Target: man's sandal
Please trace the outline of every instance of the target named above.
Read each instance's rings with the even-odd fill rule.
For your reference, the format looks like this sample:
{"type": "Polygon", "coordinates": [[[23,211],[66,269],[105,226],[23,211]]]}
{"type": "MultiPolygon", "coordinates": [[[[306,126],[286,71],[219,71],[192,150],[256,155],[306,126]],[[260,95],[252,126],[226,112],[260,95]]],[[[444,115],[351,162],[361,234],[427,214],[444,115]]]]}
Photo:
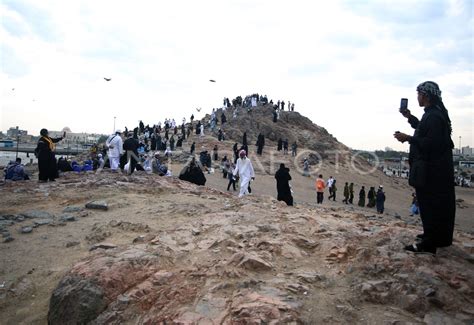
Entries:
{"type": "Polygon", "coordinates": [[[436,253],[436,248],[426,248],[419,244],[413,244],[411,245],[405,246],[404,250],[411,252],[415,254],[425,254],[434,256],[436,253]]]}

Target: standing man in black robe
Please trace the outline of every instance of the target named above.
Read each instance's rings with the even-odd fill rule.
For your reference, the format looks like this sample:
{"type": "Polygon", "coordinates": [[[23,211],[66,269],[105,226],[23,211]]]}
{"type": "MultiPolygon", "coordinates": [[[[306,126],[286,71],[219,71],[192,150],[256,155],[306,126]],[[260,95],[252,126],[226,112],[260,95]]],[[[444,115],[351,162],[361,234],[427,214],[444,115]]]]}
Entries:
{"type": "Polygon", "coordinates": [[[233,149],[234,157],[234,165],[237,161],[238,157],[238,143],[235,143],[233,146],[232,151],[233,149]]]}
{"type": "Polygon", "coordinates": [[[283,147],[283,141],[280,137],[278,140],[277,147],[277,151],[281,151],[283,147]]]}
{"type": "Polygon", "coordinates": [[[39,182],[55,181],[58,174],[57,167],[57,162],[55,156],[55,143],[61,141],[66,136],[66,132],[63,133],[63,137],[55,138],[49,137],[49,133],[47,129],[41,129],[40,132],[41,138],[38,140],[37,147],[35,150],[35,154],[38,158],[39,178],[39,182]]]}
{"type": "Polygon", "coordinates": [[[139,143],[133,136],[133,134],[129,133],[128,139],[124,141],[123,145],[124,153],[127,159],[127,161],[130,161],[129,174],[133,173],[136,167],[138,160],[138,153],[139,143]]]}
{"type": "Polygon", "coordinates": [[[200,133],[201,121],[198,121],[196,127],[196,133],[194,134],[199,135],[200,133]]]}
{"type": "MultiPolygon", "coordinates": [[[[244,132],[243,137],[241,150],[245,150],[245,151],[248,157],[249,152],[248,149],[247,134],[248,133],[244,132]]],[[[239,151],[240,153],[240,150],[239,151]]]]}
{"type": "Polygon", "coordinates": [[[451,137],[452,131],[451,120],[442,100],[441,91],[436,83],[431,81],[426,81],[417,86],[419,107],[424,107],[424,113],[420,121],[406,109],[399,110],[415,130],[413,137],[397,131],[393,136],[402,143],[406,142],[410,144],[409,160],[410,168],[409,184],[415,188],[423,226],[423,233],[417,236],[418,242],[412,245],[405,246],[405,250],[417,253],[425,253],[436,254],[437,247],[444,247],[452,245],[455,217],[455,200],[454,173],[452,151],[454,145],[451,137]]]}
{"type": "Polygon", "coordinates": [[[262,155],[263,151],[263,149],[265,142],[265,138],[263,134],[261,133],[259,133],[257,140],[257,144],[256,142],[257,148],[257,153],[258,155],[262,155]]]}
{"type": "Polygon", "coordinates": [[[279,170],[275,173],[275,178],[277,182],[277,200],[280,201],[285,201],[288,206],[292,206],[293,204],[293,199],[289,182],[292,179],[289,173],[289,168],[286,168],[284,164],[282,163],[281,162],[279,170]]]}

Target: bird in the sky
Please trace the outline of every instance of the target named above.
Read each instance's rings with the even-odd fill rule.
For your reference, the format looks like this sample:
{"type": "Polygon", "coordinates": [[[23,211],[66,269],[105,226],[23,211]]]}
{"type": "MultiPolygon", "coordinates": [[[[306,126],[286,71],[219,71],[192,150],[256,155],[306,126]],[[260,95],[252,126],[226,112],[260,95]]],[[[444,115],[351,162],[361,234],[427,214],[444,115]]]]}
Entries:
{"type": "Polygon", "coordinates": [[[196,109],[199,113],[201,110],[201,108],[196,108],[196,109]]]}
{"type": "Polygon", "coordinates": [[[108,78],[104,77],[104,80],[107,81],[111,81],[111,78],[108,78]]]}
{"type": "Polygon", "coordinates": [[[213,82],[217,82],[215,80],[211,79],[208,81],[213,82]]]}

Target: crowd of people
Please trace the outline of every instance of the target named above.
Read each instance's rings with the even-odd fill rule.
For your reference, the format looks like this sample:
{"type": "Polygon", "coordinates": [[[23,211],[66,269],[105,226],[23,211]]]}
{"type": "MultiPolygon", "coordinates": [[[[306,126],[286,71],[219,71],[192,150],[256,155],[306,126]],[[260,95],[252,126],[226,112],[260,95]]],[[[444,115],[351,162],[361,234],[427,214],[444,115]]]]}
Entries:
{"type": "MultiPolygon", "coordinates": [[[[279,100],[275,103],[266,96],[254,94],[243,97],[239,96],[232,100],[225,97],[221,109],[213,109],[209,121],[199,120],[195,124],[193,114],[188,124],[184,117],[180,125],[173,119],[167,119],[152,126],[146,125],[141,121],[131,132],[126,127],[124,133],[119,130],[109,136],[102,147],[94,146],[90,158],[81,163],[63,158],[56,160],[55,153],[56,144],[67,136],[51,139],[47,129],[42,129],[35,153],[38,159],[39,182],[54,181],[62,171],[85,172],[109,167],[111,171],[124,171],[131,175],[136,169],[162,176],[171,174],[161,157],[171,157],[176,149],[181,147],[194,133],[202,139],[207,126],[211,134],[217,134],[218,141],[224,141],[226,137],[224,129],[228,122],[226,109],[233,108],[232,115],[234,119],[242,108],[249,113],[258,106],[270,104],[273,108],[273,122],[278,122],[280,111],[294,111],[294,103],[279,100]]],[[[415,244],[405,246],[405,250],[417,253],[436,253],[436,248],[452,245],[455,212],[454,173],[452,157],[451,122],[447,111],[441,99],[441,91],[436,83],[429,81],[421,84],[417,87],[419,105],[426,111],[420,121],[406,109],[401,112],[415,130],[413,137],[397,131],[394,136],[400,143],[408,142],[410,146],[409,162],[410,166],[409,183],[416,189],[410,209],[411,215],[420,214],[424,232],[418,236],[415,244]]],[[[227,182],[227,191],[231,188],[236,192],[236,183],[239,182],[239,198],[251,193],[251,182],[255,180],[255,173],[252,162],[249,157],[249,145],[246,132],[244,131],[241,146],[237,142],[232,146],[233,157],[224,156],[221,163],[223,177],[227,182]]],[[[217,144],[212,148],[212,155],[205,147],[199,154],[199,160],[195,157],[196,141],[190,144],[190,159],[179,175],[180,179],[203,185],[207,182],[203,171],[211,172],[213,159],[216,163],[219,158],[217,144]]],[[[375,208],[379,214],[384,213],[385,194],[382,184],[376,189],[372,185],[366,193],[365,185],[360,187],[357,205],[361,207],[375,208]]],[[[282,163],[275,174],[278,200],[283,201],[290,206],[294,204],[290,170],[282,163]]],[[[328,193],[328,200],[336,201],[338,183],[332,176],[326,181],[320,174],[315,181],[317,204],[323,204],[326,189],[328,193]]],[[[9,164],[5,170],[5,179],[26,181],[29,177],[19,159],[9,164]]],[[[354,182],[344,182],[342,204],[354,204],[355,188],[354,182]]],[[[281,137],[277,143],[277,151],[287,155],[290,147],[289,139],[281,137]]],[[[256,141],[257,155],[262,155],[266,137],[261,132],[256,141]]],[[[303,162],[303,175],[309,178],[309,163],[306,158],[303,162]]],[[[294,141],[291,145],[292,157],[297,157],[298,143],[294,141]]]]}

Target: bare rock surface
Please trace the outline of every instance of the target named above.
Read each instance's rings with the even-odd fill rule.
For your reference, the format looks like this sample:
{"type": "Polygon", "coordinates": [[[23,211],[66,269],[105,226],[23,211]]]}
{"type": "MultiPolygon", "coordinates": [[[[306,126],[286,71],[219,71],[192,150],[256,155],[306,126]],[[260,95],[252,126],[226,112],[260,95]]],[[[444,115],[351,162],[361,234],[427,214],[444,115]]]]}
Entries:
{"type": "MultiPolygon", "coordinates": [[[[56,324],[79,323],[104,324],[134,323],[145,324],[318,324],[324,323],[375,324],[420,323],[469,324],[474,318],[473,235],[457,229],[452,247],[440,249],[436,257],[410,255],[403,250],[403,245],[411,243],[421,228],[389,215],[375,215],[363,209],[299,204],[295,207],[287,207],[270,196],[257,194],[240,199],[233,195],[213,188],[196,186],[171,177],[157,177],[140,173],[129,176],[104,172],[100,174],[67,174],[52,184],[30,186],[12,196],[1,195],[2,234],[4,241],[24,225],[52,220],[48,226],[37,226],[32,232],[0,244],[0,311],[6,323],[47,323],[56,324]],[[87,219],[79,216],[85,211],[73,209],[63,212],[68,205],[82,207],[90,201],[105,201],[110,209],[101,211],[88,210],[87,219]],[[23,222],[15,218],[31,210],[44,212],[33,218],[28,212],[23,222]],[[60,222],[64,214],[76,222],[60,222]]],[[[6,191],[11,184],[6,184],[0,191],[6,191]]]]}

